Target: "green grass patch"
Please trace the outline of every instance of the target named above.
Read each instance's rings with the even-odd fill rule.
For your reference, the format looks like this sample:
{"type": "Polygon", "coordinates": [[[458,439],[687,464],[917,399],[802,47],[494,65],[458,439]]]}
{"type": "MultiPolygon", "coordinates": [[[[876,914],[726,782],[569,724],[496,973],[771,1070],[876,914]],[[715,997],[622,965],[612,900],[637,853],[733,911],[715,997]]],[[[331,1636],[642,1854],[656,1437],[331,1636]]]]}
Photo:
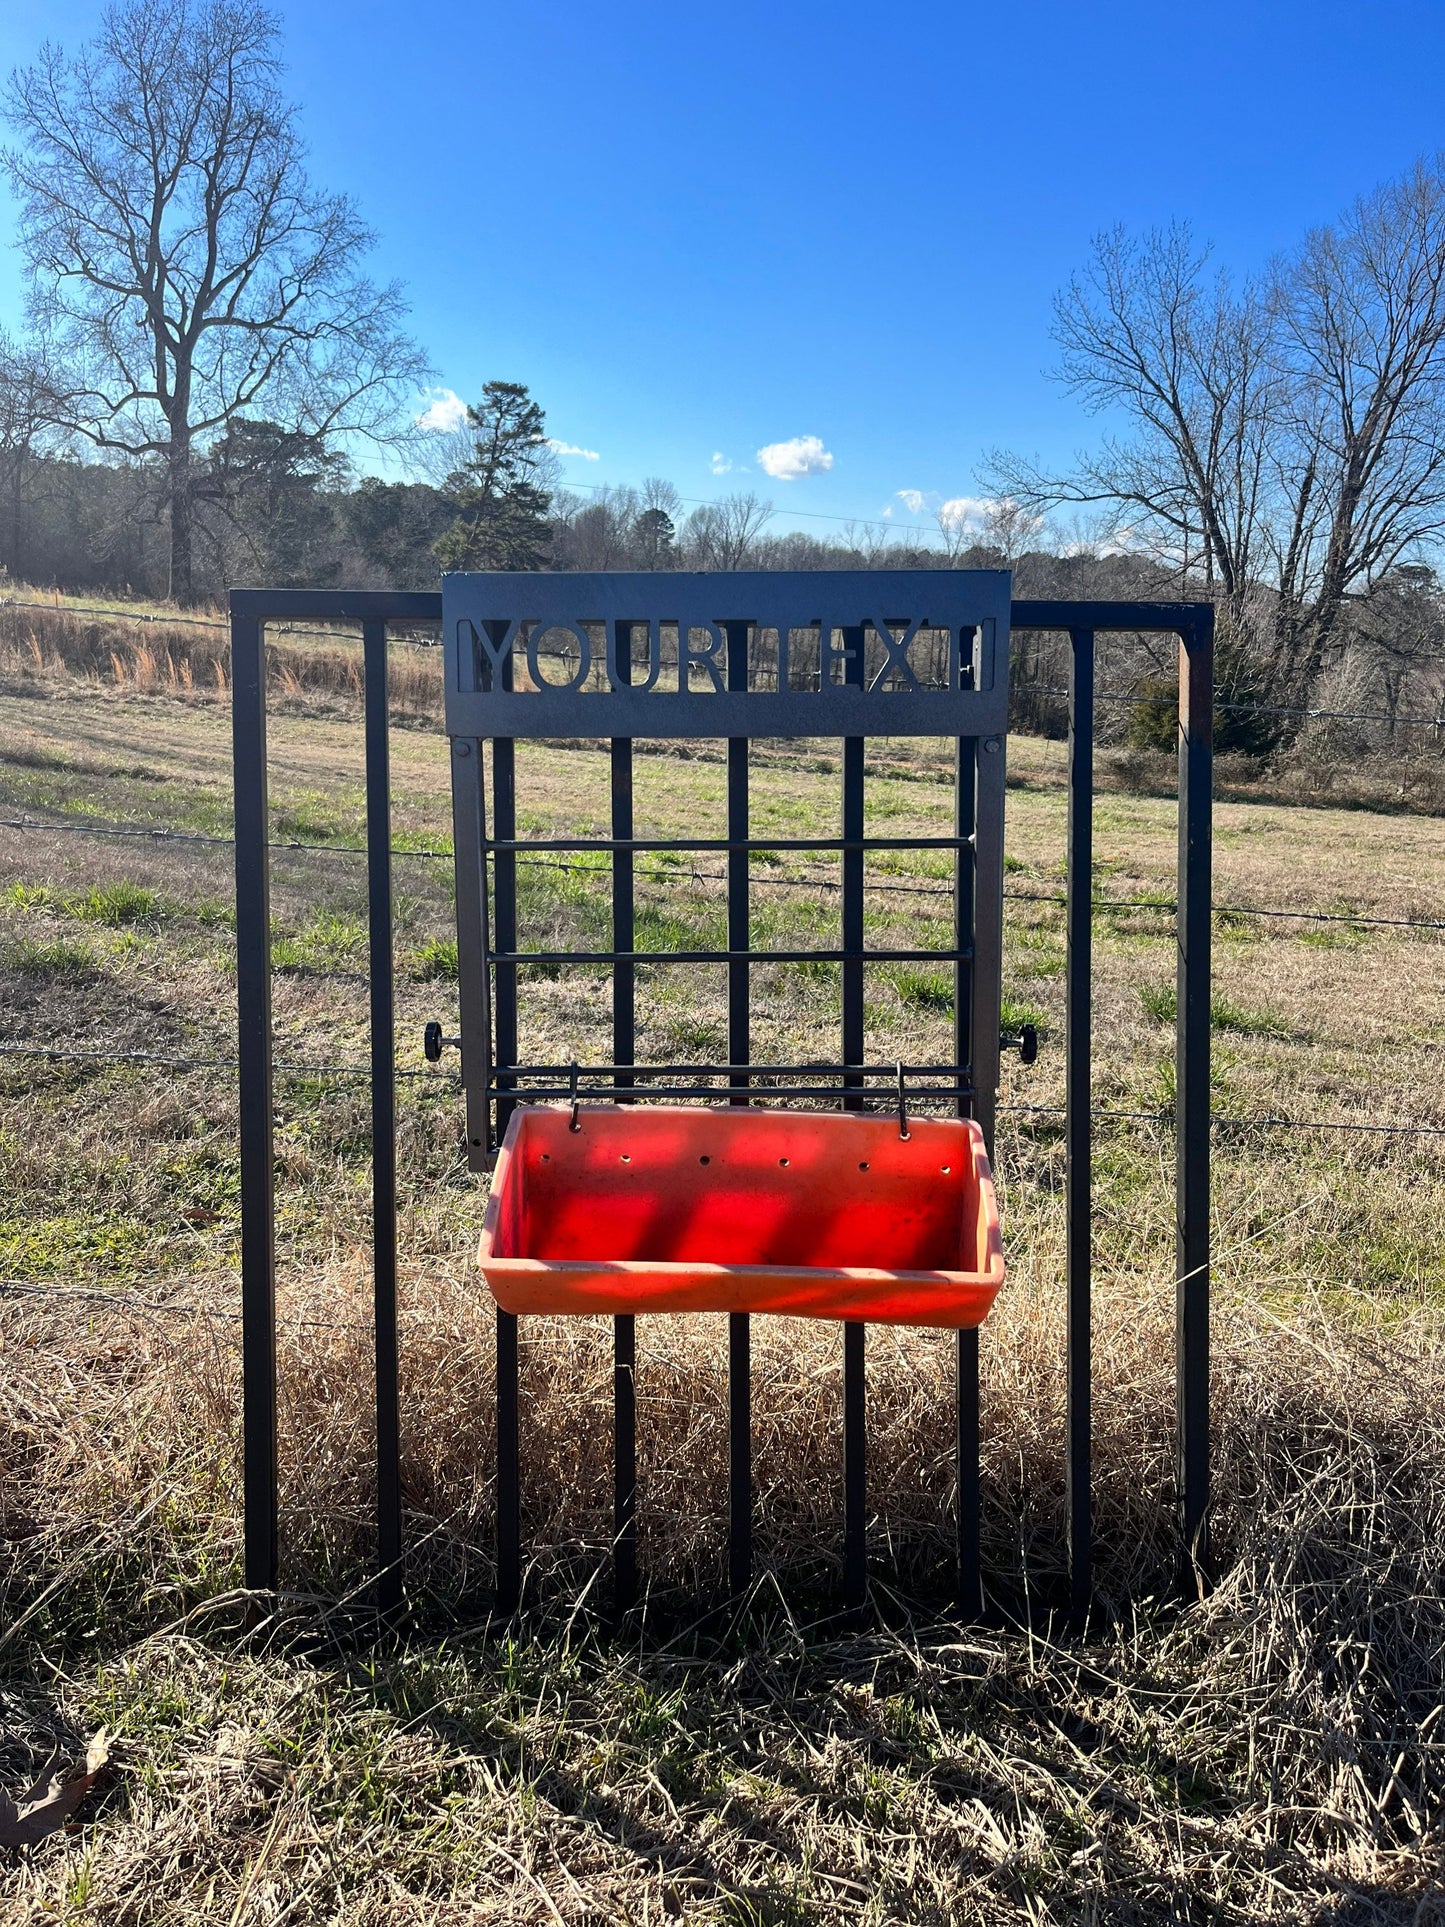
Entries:
{"type": "MultiPolygon", "coordinates": [[[[1270,1010],[1250,1011],[1221,995],[1214,995],[1210,1003],[1210,1020],[1212,1030],[1242,1035],[1285,1039],[1293,1034],[1283,1018],[1270,1010]]],[[[1138,994],[1141,1005],[1146,1015],[1157,1023],[1173,1023],[1177,1015],[1177,990],[1174,984],[1140,986],[1138,994]]]]}
{"type": "Polygon", "coordinates": [[[935,1014],[951,1014],[954,1007],[954,990],[951,978],[945,973],[914,965],[901,965],[889,972],[888,978],[902,1003],[910,1008],[935,1014]]]}
{"type": "MultiPolygon", "coordinates": [[[[1156,1059],[1141,1101],[1145,1107],[1173,1110],[1177,1098],[1177,1068],[1175,1056],[1171,1053],[1156,1059]]],[[[1236,1055],[1217,1045],[1210,1053],[1210,1092],[1212,1109],[1228,1102],[1231,1095],[1229,1075],[1238,1061],[1236,1055]]]]}
{"type": "Polygon", "coordinates": [[[635,909],[633,947],[638,950],[664,952],[723,947],[724,939],[721,916],[694,918],[671,909],[643,903],[635,909]]]}
{"type": "Polygon", "coordinates": [[[42,1217],[0,1217],[0,1271],[26,1281],[56,1278],[72,1279],[78,1274],[115,1273],[128,1280],[141,1267],[155,1264],[158,1240],[155,1229],[126,1216],[59,1211],[42,1217]]]}
{"type": "Polygon", "coordinates": [[[358,921],[339,916],[332,912],[322,912],[301,932],[272,936],[272,963],[274,969],[295,974],[326,974],[337,970],[363,968],[366,962],[368,938],[365,926],[358,921]]]}
{"type": "Polygon", "coordinates": [[[55,981],[77,983],[92,980],[98,973],[97,959],[89,946],[66,938],[39,940],[21,937],[0,937],[0,965],[6,972],[23,973],[47,977],[55,981]]]}
{"type": "Polygon", "coordinates": [[[56,893],[48,886],[29,883],[23,880],[16,880],[0,890],[0,907],[24,914],[53,907],[56,893]]]}
{"type": "Polygon", "coordinates": [[[1011,934],[1012,945],[1024,953],[1016,962],[1018,973],[1026,979],[1047,980],[1065,976],[1067,967],[1067,953],[1062,939],[1052,932],[1041,928],[1030,928],[1011,934]]]}
{"type": "Polygon", "coordinates": [[[159,923],[171,908],[156,890],[125,880],[120,880],[110,884],[93,886],[85,892],[63,899],[62,906],[66,913],[78,920],[110,927],[120,927],[159,923]]]}
{"type": "Polygon", "coordinates": [[[1261,941],[1265,933],[1261,919],[1227,909],[1216,909],[1214,913],[1214,931],[1222,940],[1234,943],[1248,943],[1261,941]]]}
{"type": "Polygon", "coordinates": [[[365,800],[363,791],[332,793],[314,791],[305,793],[283,804],[272,806],[269,831],[275,840],[360,846],[365,842],[365,800]]]}
{"type": "Polygon", "coordinates": [[[1312,948],[1328,950],[1341,949],[1355,949],[1367,942],[1373,933],[1369,928],[1350,923],[1321,924],[1299,934],[1298,941],[1312,948]]]}
{"type": "Polygon", "coordinates": [[[1032,1024],[1042,1035],[1049,1028],[1047,1014],[1039,1005],[1004,994],[1001,1000],[1000,1013],[1001,1029],[1007,1033],[1016,1033],[1026,1024],[1032,1024]]]}
{"type": "Polygon", "coordinates": [[[432,936],[419,945],[412,955],[411,974],[422,981],[444,980],[455,981],[460,973],[457,940],[432,936]]]}
{"type": "Polygon", "coordinates": [[[449,856],[453,854],[453,838],[450,830],[421,828],[417,829],[395,829],[392,835],[392,847],[398,851],[422,852],[435,851],[449,856]]]}
{"type": "MultiPolygon", "coordinates": [[[[115,928],[145,924],[155,926],[173,913],[176,906],[154,889],[123,879],[104,885],[94,885],[81,892],[69,893],[44,885],[14,882],[0,892],[0,906],[26,914],[48,910],[80,921],[115,928]]],[[[211,909],[211,899],[202,908],[211,909]]]]}

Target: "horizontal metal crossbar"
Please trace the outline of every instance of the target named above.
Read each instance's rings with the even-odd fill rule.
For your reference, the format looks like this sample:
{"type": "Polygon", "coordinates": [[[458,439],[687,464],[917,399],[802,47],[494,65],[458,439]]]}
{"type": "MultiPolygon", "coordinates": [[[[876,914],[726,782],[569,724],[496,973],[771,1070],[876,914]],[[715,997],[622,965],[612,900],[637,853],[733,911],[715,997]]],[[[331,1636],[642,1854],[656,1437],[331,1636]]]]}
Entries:
{"type": "Polygon", "coordinates": [[[931,962],[943,964],[969,961],[973,953],[971,947],[948,949],[873,949],[851,948],[823,949],[684,949],[665,951],[618,950],[604,951],[492,951],[490,961],[494,964],[522,966],[716,964],[741,963],[761,964],[931,962]]]}
{"type": "Polygon", "coordinates": [[[1105,632],[1174,633],[1189,644],[1213,635],[1213,608],[1206,603],[1074,601],[1014,599],[1011,604],[1010,626],[1013,631],[1061,631],[1090,636],[1105,632]]]}
{"type": "Polygon", "coordinates": [[[807,838],[644,838],[564,837],[542,838],[487,837],[484,848],[492,852],[562,851],[608,853],[648,853],[671,850],[680,851],[732,852],[811,851],[831,853],[877,850],[939,850],[957,852],[973,845],[972,834],[952,836],[902,836],[807,838]]]}
{"type": "MultiPolygon", "coordinates": [[[[489,1088],[489,1095],[517,1101],[562,1101],[577,1097],[591,1101],[603,1096],[634,1097],[645,1094],[650,1100],[721,1099],[730,1095],[729,1087],[705,1084],[649,1085],[644,1093],[621,1081],[572,1088],[570,1082],[544,1086],[504,1087],[498,1082],[489,1088]]],[[[756,1087],[756,1095],[775,1099],[804,1100],[839,1099],[843,1094],[836,1085],[781,1085],[756,1087]]],[[[958,1083],[908,1089],[905,1096],[910,1109],[934,1100],[951,1102],[973,1096],[973,1085],[958,1083]]],[[[868,1098],[889,1108],[896,1107],[896,1097],[880,1089],[865,1094],[868,1098]]],[[[734,1084],[730,1093],[735,1096],[740,1087],[734,1084]]]]}
{"type": "Polygon", "coordinates": [[[569,1078],[575,1067],[581,1077],[625,1075],[636,1077],[735,1076],[757,1077],[800,1076],[897,1080],[900,1070],[906,1084],[920,1078],[968,1079],[970,1066],[954,1064],[886,1064],[874,1065],[819,1061],[798,1064],[744,1063],[740,1064],[690,1063],[645,1064],[503,1064],[493,1067],[497,1077],[525,1075],[569,1078]]]}

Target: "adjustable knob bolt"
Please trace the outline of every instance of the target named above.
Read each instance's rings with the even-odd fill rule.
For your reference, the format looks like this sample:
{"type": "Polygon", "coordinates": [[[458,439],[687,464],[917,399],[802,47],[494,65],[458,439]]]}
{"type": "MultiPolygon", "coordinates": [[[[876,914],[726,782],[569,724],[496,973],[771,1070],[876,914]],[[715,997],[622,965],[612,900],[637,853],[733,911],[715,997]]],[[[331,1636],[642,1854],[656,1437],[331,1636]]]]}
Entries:
{"type": "Polygon", "coordinates": [[[1026,1023],[1021,1026],[1018,1036],[1003,1035],[1000,1040],[1001,1049],[1018,1049],[1021,1064],[1030,1065],[1036,1061],[1038,1053],[1038,1036],[1037,1027],[1031,1023],[1026,1023]]]}
{"type": "Polygon", "coordinates": [[[460,1048],[461,1040],[459,1036],[445,1036],[440,1022],[432,1021],[426,1024],[423,1035],[423,1045],[424,1055],[427,1061],[434,1064],[439,1063],[444,1048],[460,1048]]]}

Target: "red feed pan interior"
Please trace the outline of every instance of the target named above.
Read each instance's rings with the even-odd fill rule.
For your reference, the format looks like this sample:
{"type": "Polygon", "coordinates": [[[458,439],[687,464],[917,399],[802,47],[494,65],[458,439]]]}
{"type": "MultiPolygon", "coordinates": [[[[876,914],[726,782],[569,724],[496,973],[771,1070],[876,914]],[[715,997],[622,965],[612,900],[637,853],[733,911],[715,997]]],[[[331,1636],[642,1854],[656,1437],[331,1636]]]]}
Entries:
{"type": "Polygon", "coordinates": [[[514,1112],[494,1176],[478,1262],[500,1306],[518,1312],[626,1312],[642,1310],[750,1310],[947,1326],[976,1325],[986,1312],[1004,1276],[996,1203],[980,1131],[968,1120],[916,1120],[903,1140],[896,1118],[761,1110],[601,1106],[583,1109],[574,1133],[568,1110],[526,1106],[514,1112]]]}

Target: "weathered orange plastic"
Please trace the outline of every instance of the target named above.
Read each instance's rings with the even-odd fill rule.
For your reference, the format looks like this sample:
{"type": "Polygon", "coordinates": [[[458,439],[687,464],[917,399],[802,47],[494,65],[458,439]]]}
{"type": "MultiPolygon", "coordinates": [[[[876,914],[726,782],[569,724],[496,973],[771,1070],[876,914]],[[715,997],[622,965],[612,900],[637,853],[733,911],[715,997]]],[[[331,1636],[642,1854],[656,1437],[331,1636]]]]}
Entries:
{"type": "Polygon", "coordinates": [[[896,1117],[715,1108],[595,1106],[581,1108],[573,1131],[570,1108],[535,1107],[514,1110],[497,1160],[477,1263],[500,1308],[513,1313],[756,1312],[949,1328],[980,1324],[1005,1277],[997,1205],[981,1131],[971,1120],[911,1119],[904,1139],[896,1117]]]}

